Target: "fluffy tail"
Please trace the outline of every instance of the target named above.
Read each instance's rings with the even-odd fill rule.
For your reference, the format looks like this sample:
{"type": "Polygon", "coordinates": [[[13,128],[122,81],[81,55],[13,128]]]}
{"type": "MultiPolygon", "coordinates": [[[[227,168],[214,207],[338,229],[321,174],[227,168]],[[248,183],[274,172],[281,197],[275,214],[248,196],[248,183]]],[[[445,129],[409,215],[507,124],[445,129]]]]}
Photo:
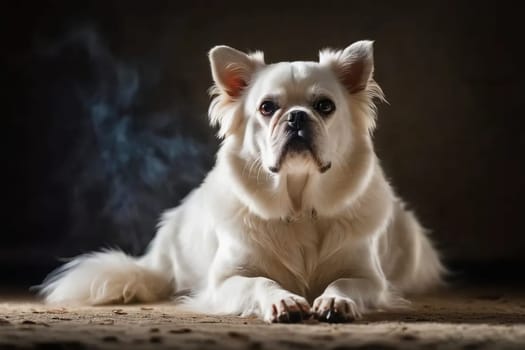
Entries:
{"type": "Polygon", "coordinates": [[[141,265],[141,261],[126,255],[120,251],[103,251],[79,256],[51,273],[41,285],[37,287],[47,303],[94,305],[117,303],[142,302],[150,302],[162,300],[168,298],[173,291],[173,282],[164,274],[141,265]]]}

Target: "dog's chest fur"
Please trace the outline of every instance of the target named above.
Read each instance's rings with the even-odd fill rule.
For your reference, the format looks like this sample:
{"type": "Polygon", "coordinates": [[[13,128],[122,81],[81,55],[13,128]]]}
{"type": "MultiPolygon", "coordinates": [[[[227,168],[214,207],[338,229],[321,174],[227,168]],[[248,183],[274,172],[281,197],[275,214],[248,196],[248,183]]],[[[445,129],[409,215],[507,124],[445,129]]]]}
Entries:
{"type": "Polygon", "coordinates": [[[292,220],[262,220],[250,215],[244,218],[250,230],[247,232],[253,254],[247,267],[253,273],[265,276],[278,282],[283,288],[305,296],[309,299],[318,295],[331,282],[340,277],[346,271],[345,267],[344,248],[352,238],[349,225],[343,220],[317,218],[314,213],[309,212],[292,220]]]}

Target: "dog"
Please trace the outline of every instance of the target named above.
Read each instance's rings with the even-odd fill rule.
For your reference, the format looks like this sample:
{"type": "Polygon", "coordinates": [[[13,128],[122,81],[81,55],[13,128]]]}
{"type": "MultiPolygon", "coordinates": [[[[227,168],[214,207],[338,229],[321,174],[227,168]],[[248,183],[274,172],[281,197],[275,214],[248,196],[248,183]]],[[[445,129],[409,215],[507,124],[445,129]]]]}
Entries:
{"type": "Polygon", "coordinates": [[[388,309],[402,304],[406,295],[425,291],[440,284],[445,270],[438,253],[422,226],[396,195],[386,179],[373,149],[372,138],[376,116],[376,101],[385,100],[382,91],[374,78],[373,41],[358,41],[342,50],[321,50],[318,62],[293,61],[266,65],[262,51],[248,54],[226,46],[213,47],[209,56],[214,83],[209,111],[210,124],[218,128],[218,135],[222,140],[215,165],[201,185],[187,196],[181,205],[164,213],[155,237],[143,257],[131,257],[120,251],[108,250],[79,256],[50,274],[43,283],[40,290],[48,303],[92,305],[135,302],[154,302],[174,297],[192,310],[205,313],[248,316],[256,315],[267,322],[299,322],[313,317],[325,322],[345,322],[353,320],[372,310],[388,309]]]}

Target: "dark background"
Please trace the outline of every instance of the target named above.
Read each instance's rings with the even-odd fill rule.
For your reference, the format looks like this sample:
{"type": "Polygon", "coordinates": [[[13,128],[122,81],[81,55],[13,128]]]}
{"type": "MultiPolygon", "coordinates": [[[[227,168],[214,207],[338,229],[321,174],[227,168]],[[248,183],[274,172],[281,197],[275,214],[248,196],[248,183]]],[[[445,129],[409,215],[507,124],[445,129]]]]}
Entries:
{"type": "Polygon", "coordinates": [[[407,200],[438,243],[448,264],[463,278],[475,277],[487,280],[523,275],[525,264],[525,238],[523,230],[524,145],[523,128],[525,83],[521,10],[505,2],[455,2],[437,1],[431,4],[384,1],[299,2],[125,1],[40,1],[3,5],[1,25],[4,111],[2,131],[5,181],[2,198],[5,216],[0,247],[0,284],[37,284],[58,262],[57,257],[68,257],[98,248],[118,246],[130,253],[139,254],[154,234],[156,221],[162,210],[175,205],[192,187],[197,186],[212,165],[218,142],[207,125],[208,89],[211,81],[206,52],[216,44],[227,44],[243,50],[263,49],[268,63],[283,60],[316,60],[318,50],[325,47],[342,48],[359,39],[375,39],[376,79],[385,91],[389,104],[380,105],[375,144],[385,170],[400,195],[407,200]]]}

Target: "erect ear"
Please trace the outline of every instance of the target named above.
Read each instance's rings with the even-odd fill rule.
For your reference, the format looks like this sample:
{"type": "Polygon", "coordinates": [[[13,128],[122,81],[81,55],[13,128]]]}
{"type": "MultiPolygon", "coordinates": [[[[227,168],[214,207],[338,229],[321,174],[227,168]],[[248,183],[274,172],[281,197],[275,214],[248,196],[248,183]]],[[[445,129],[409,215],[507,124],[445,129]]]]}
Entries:
{"type": "Polygon", "coordinates": [[[264,65],[264,60],[262,52],[257,52],[250,55],[227,46],[215,46],[209,53],[212,75],[216,85],[221,91],[234,98],[239,96],[244,88],[249,84],[252,74],[260,67],[264,65]]]}
{"type": "Polygon", "coordinates": [[[365,89],[372,78],[374,68],[373,55],[373,41],[363,40],[354,43],[341,51],[324,50],[319,53],[319,63],[330,66],[334,71],[342,83],[350,93],[356,93],[365,89]]]}

